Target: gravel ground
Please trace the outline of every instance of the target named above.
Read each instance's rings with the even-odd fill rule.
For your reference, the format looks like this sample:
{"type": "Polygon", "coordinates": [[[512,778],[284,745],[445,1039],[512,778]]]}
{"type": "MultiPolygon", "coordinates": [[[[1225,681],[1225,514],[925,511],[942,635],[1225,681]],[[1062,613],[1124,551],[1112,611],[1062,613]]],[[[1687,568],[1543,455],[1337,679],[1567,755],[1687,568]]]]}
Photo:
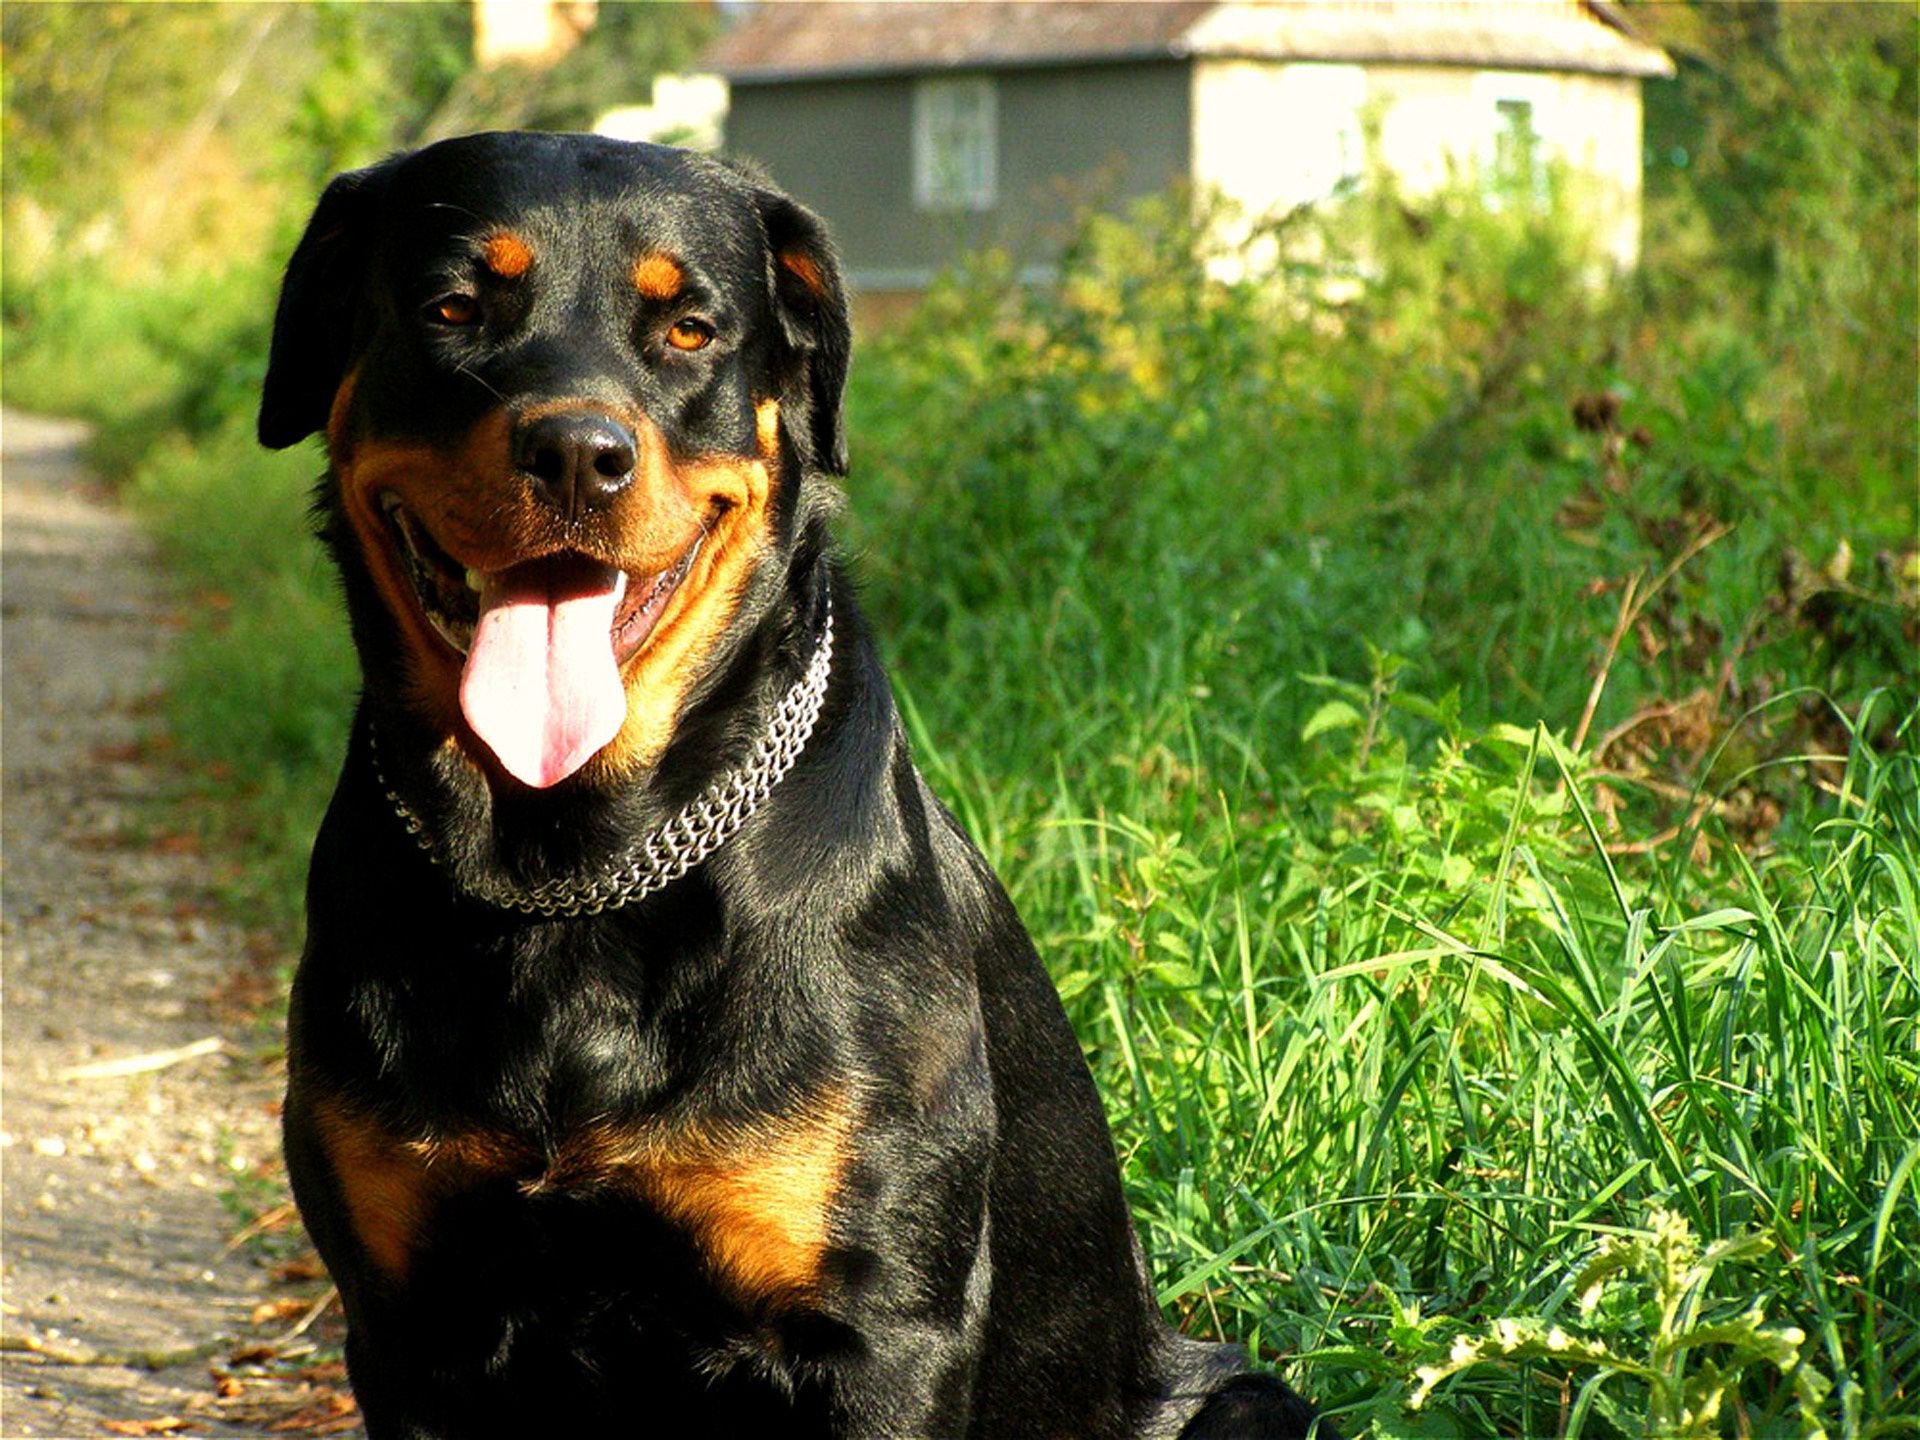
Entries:
{"type": "Polygon", "coordinates": [[[82,427],[7,412],[0,492],[0,715],[0,1040],[5,1048],[0,1120],[0,1435],[336,1433],[354,1425],[334,1367],[314,1364],[312,1333],[285,1340],[296,1307],[325,1288],[311,1280],[293,1293],[254,1246],[232,1245],[239,1223],[230,1202],[247,1174],[271,1169],[278,1146],[271,1033],[253,1014],[261,968],[279,959],[214,912],[193,838],[168,832],[168,794],[182,783],[158,736],[156,656],[170,636],[169,602],[147,541],[78,460],[82,427]],[[100,1073],[104,1063],[142,1059],[153,1067],[134,1074],[100,1073]]]}

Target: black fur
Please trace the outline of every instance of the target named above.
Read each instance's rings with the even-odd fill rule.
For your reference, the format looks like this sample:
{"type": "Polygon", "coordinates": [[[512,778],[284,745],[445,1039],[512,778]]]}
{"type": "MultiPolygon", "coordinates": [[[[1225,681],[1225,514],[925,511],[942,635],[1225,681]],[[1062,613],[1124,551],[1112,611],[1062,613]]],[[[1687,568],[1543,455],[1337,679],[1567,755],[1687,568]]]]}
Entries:
{"type": "MultiPolygon", "coordinates": [[[[851,346],[838,268],[817,218],[755,178],[683,152],[575,136],[487,135],[452,141],[335,180],[290,262],[258,427],[264,444],[285,447],[335,421],[335,441],[457,446],[495,413],[562,395],[646,417],[676,459],[755,454],[755,403],[780,400],[779,464],[763,553],[682,694],[671,738],[651,763],[613,780],[586,773],[537,791],[500,772],[422,699],[419,665],[344,508],[337,468],[319,491],[320,526],[339,563],[365,682],[348,756],[312,856],[308,940],[291,1002],[285,1151],[302,1213],[344,1299],[352,1381],[373,1437],[683,1434],[692,1436],[1299,1437],[1314,1426],[1311,1408],[1232,1349],[1185,1340],[1163,1326],[1143,1267],[1098,1095],[1053,989],[1001,886],[914,769],[876,652],[826,535],[847,453],[839,403],[851,346]],[[593,869],[739,762],[811,654],[830,593],[836,648],[823,712],[799,763],[726,846],[656,895],[595,916],[535,919],[470,898],[488,875],[528,882],[593,869]],[[725,1256],[782,1219],[726,1192],[720,1220],[691,1222],[632,1179],[640,1155],[657,1185],[707,1182],[673,1137],[710,1136],[750,1189],[766,1146],[807,1145],[837,1124],[816,1274],[802,1285],[750,1284],[725,1256]],[[696,280],[720,336],[692,362],[662,356],[626,270],[641,253],[673,254],[696,280]],[[474,239],[502,226],[532,239],[534,268],[511,283],[471,274],[474,239]],[[447,286],[478,287],[488,318],[469,333],[424,332],[419,310],[447,286]],[[617,1161],[567,1170],[587,1134],[610,1139],[617,1161]],[[388,788],[421,820],[435,858],[401,824],[388,788]]],[[[773,1243],[766,1253],[796,1266],[812,1251],[773,1243]]]]}

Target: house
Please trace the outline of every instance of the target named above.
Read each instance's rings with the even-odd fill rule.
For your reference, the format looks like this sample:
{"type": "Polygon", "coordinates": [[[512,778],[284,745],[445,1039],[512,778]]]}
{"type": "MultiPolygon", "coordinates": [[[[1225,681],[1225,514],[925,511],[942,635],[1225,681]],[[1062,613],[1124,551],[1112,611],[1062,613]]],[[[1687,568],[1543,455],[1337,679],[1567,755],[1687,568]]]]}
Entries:
{"type": "Polygon", "coordinates": [[[851,283],[867,303],[914,295],[961,249],[994,243],[1042,271],[1070,197],[1123,201],[1184,180],[1222,193],[1252,215],[1319,200],[1361,170],[1367,125],[1377,125],[1380,159],[1412,190],[1431,188],[1469,165],[1490,172],[1523,157],[1561,160],[1592,179],[1607,252],[1623,267],[1637,258],[1641,179],[1641,79],[1674,73],[1667,55],[1636,37],[1615,5],[1588,0],[1170,0],[1159,3],[966,3],[962,0],[788,0],[760,5],[710,49],[702,64],[730,82],[727,150],[762,161],[782,186],[824,214],[837,233],[851,283]]]}

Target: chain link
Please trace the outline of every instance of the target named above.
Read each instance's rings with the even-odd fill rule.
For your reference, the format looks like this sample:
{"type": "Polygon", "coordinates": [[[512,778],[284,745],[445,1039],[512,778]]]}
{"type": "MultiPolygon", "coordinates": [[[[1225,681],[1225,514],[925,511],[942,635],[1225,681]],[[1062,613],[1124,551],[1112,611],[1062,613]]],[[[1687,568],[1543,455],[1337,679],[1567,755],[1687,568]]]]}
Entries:
{"type": "MultiPolygon", "coordinates": [[[[827,688],[832,659],[833,619],[829,594],[821,636],[805,674],[783,696],[765,733],[757,740],[748,762],[697,796],[662,825],[624,850],[605,872],[590,877],[554,879],[529,887],[489,877],[467,893],[494,907],[545,917],[572,917],[621,908],[672,883],[723,845],[760,807],[798,759],[815,727],[827,688]]],[[[392,788],[380,767],[376,744],[370,744],[376,776],[393,811],[434,864],[443,860],[423,820],[392,788]]]]}

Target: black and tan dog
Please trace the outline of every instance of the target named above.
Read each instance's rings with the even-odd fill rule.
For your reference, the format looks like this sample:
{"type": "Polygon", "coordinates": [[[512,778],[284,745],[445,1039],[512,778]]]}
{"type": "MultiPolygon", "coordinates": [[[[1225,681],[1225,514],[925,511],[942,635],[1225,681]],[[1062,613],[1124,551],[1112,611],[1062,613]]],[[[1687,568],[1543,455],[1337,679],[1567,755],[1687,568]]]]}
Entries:
{"type": "Polygon", "coordinates": [[[351,1378],[373,1436],[1281,1437],[1307,1434],[1313,1412],[1281,1383],[1163,1327],[1145,1278],[1098,1097],[1055,994],[1000,886],[914,769],[870,638],[829,547],[850,332],[834,255],[814,217],[750,175],[671,149],[576,136],[484,135],[444,143],[335,180],[291,259],[275,323],[259,436],[276,448],[324,431],[330,463],[317,508],[342,577],[365,683],[343,774],[314,848],[308,942],[291,1003],[286,1149],[300,1209],[345,1301],[351,1378]]]}

